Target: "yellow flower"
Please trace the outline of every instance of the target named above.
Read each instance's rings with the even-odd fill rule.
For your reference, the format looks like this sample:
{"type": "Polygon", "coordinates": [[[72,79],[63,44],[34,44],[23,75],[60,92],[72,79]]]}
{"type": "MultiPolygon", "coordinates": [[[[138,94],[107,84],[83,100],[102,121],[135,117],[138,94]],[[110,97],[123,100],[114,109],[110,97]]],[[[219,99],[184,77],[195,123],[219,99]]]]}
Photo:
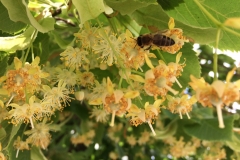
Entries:
{"type": "Polygon", "coordinates": [[[95,117],[96,121],[99,122],[105,123],[108,119],[109,117],[108,118],[108,113],[103,109],[102,109],[95,107],[94,109],[93,107],[90,117],[91,118],[95,117]]]}
{"type": "Polygon", "coordinates": [[[7,159],[1,151],[2,151],[2,146],[0,142],[0,160],[7,160],[7,159]]]}
{"type": "Polygon", "coordinates": [[[39,57],[35,57],[34,61],[30,64],[25,62],[24,67],[21,61],[16,57],[14,59],[15,70],[9,70],[5,76],[1,78],[1,81],[7,81],[3,83],[3,89],[5,89],[8,93],[11,96],[9,101],[6,105],[7,107],[14,97],[17,100],[25,100],[25,97],[27,93],[31,93],[32,94],[38,89],[40,89],[41,82],[41,78],[45,78],[49,76],[49,74],[42,71],[38,65],[39,65],[40,59],[39,57]]]}
{"type": "Polygon", "coordinates": [[[179,98],[180,97],[173,97],[169,95],[167,95],[168,103],[168,109],[173,113],[179,113],[180,119],[182,119],[182,114],[186,114],[189,120],[190,118],[190,117],[188,113],[192,110],[192,106],[195,102],[196,104],[197,99],[193,96],[189,99],[188,100],[188,95],[183,95],[183,96],[179,98]]]}
{"type": "Polygon", "coordinates": [[[136,137],[135,138],[132,134],[131,136],[127,136],[126,139],[126,140],[131,146],[131,147],[135,146],[137,142],[136,137]]]}
{"type": "Polygon", "coordinates": [[[35,124],[35,128],[33,128],[30,130],[24,132],[24,134],[29,136],[26,141],[29,143],[38,147],[41,147],[42,149],[46,149],[50,142],[51,136],[49,132],[50,130],[53,131],[57,131],[61,129],[58,126],[49,124],[46,124],[47,120],[46,118],[40,123],[35,124]]]}
{"type": "Polygon", "coordinates": [[[26,103],[22,105],[17,104],[15,103],[11,103],[10,105],[12,108],[9,112],[7,119],[11,119],[11,123],[15,125],[17,125],[22,122],[27,123],[31,122],[31,127],[34,128],[33,121],[34,119],[43,118],[36,115],[40,114],[41,108],[42,107],[40,103],[34,103],[35,99],[35,96],[33,96],[29,99],[29,103],[28,104],[26,103]]]}
{"type": "Polygon", "coordinates": [[[68,105],[72,98],[69,96],[70,92],[69,91],[66,87],[66,83],[65,83],[61,80],[60,80],[57,87],[50,88],[49,86],[45,85],[43,85],[43,89],[45,93],[44,92],[44,97],[43,101],[45,105],[46,110],[50,110],[53,111],[57,110],[61,110],[67,105],[68,105]]]}
{"type": "Polygon", "coordinates": [[[223,121],[221,108],[225,105],[228,105],[235,101],[239,100],[239,97],[240,81],[234,82],[236,83],[231,83],[230,81],[233,75],[236,68],[233,68],[228,74],[226,79],[226,83],[223,82],[219,80],[214,81],[211,85],[205,82],[204,79],[198,79],[191,75],[190,78],[192,82],[188,83],[196,92],[196,97],[199,102],[204,106],[212,107],[213,104],[217,109],[219,125],[220,128],[225,128],[224,123],[223,121]]]}
{"type": "Polygon", "coordinates": [[[174,28],[175,24],[174,21],[175,20],[171,17],[168,24],[169,26],[169,30],[166,30],[166,31],[161,34],[163,34],[168,37],[169,37],[174,40],[175,44],[171,46],[167,46],[161,47],[162,50],[172,54],[174,54],[181,49],[185,42],[189,42],[189,40],[187,38],[183,36],[183,32],[182,29],[178,28],[174,28]]]}
{"type": "Polygon", "coordinates": [[[159,64],[159,65],[154,68],[152,68],[145,73],[145,82],[144,87],[145,91],[148,95],[153,96],[157,99],[157,96],[165,97],[168,91],[171,91],[175,96],[178,92],[171,88],[174,82],[177,82],[177,84],[181,87],[182,87],[180,83],[179,83],[177,79],[181,74],[185,65],[183,62],[183,64],[179,64],[180,58],[182,54],[180,51],[176,57],[176,63],[172,62],[167,65],[162,61],[160,59],[159,64]]]}
{"type": "Polygon", "coordinates": [[[18,157],[19,151],[20,150],[25,150],[23,149],[29,150],[29,147],[27,142],[25,141],[21,141],[21,139],[18,135],[17,140],[14,141],[13,146],[13,147],[17,149],[16,158],[18,157]]]}
{"type": "Polygon", "coordinates": [[[132,104],[130,108],[127,112],[126,117],[131,117],[130,121],[131,125],[137,126],[145,122],[148,123],[149,126],[153,134],[153,135],[157,135],[156,134],[152,126],[152,124],[157,117],[160,112],[160,106],[163,101],[159,99],[155,101],[153,105],[150,105],[149,102],[146,102],[144,108],[145,109],[141,109],[136,106],[137,105],[132,104]]]}

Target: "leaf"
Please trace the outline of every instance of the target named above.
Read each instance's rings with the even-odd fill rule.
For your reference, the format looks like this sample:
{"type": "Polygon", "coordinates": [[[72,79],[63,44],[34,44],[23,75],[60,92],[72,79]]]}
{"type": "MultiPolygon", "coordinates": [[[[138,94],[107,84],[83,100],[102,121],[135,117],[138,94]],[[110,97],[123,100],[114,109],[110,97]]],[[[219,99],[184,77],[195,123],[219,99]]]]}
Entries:
{"type": "Polygon", "coordinates": [[[105,1],[107,4],[108,5],[114,9],[118,11],[123,15],[130,14],[136,10],[140,8],[145,7],[148,5],[153,3],[157,1],[155,0],[143,0],[139,1],[133,0],[126,0],[122,1],[112,0],[105,0],[105,1]]]}
{"type": "Polygon", "coordinates": [[[233,133],[233,137],[232,141],[226,141],[227,146],[228,146],[233,150],[237,152],[240,152],[240,138],[239,133],[235,133],[234,135],[233,133]]]}
{"type": "Polygon", "coordinates": [[[17,133],[21,125],[20,124],[16,126],[12,125],[13,124],[7,123],[9,122],[5,120],[5,122],[4,120],[1,124],[4,129],[5,129],[6,133],[8,133],[6,137],[0,142],[2,142],[2,146],[6,147],[7,145],[8,147],[13,138],[17,133]]]}
{"type": "Polygon", "coordinates": [[[12,33],[16,33],[20,31],[26,27],[26,24],[25,24],[21,22],[13,22],[9,17],[7,9],[4,7],[2,3],[0,3],[0,30],[2,30],[4,32],[12,33]]]}
{"type": "Polygon", "coordinates": [[[183,128],[185,132],[191,136],[194,136],[198,138],[203,140],[214,141],[223,141],[227,140],[228,141],[232,141],[232,139],[233,133],[232,135],[233,126],[234,116],[226,116],[228,117],[224,117],[224,120],[225,128],[221,129],[220,127],[219,129],[218,119],[216,118],[203,119],[199,121],[196,123],[189,125],[187,125],[183,128]]]}
{"type": "Polygon", "coordinates": [[[0,62],[0,67],[1,65],[0,70],[0,77],[4,75],[6,71],[8,64],[9,57],[7,56],[5,56],[0,62]]]}
{"type": "MultiPolygon", "coordinates": [[[[191,1],[184,1],[184,3],[180,0],[178,0],[179,4],[180,5],[176,5],[175,1],[169,1],[166,4],[164,0],[158,0],[158,1],[162,6],[167,14],[177,20],[180,21],[185,24],[188,25],[200,28],[206,28],[210,27],[212,28],[216,28],[224,23],[227,18],[236,17],[240,17],[240,1],[236,0],[231,1],[231,3],[227,2],[229,1],[220,0],[216,2],[209,0],[201,1],[197,0],[191,1]],[[212,19],[201,10],[198,4],[200,4],[205,9],[209,12],[209,13],[215,20],[212,19]],[[170,10],[169,8],[175,8],[170,10]]],[[[236,30],[232,30],[238,32],[238,36],[234,35],[229,32],[227,32],[223,27],[222,38],[219,42],[219,49],[226,49],[235,50],[239,51],[240,35],[238,31],[236,30]]],[[[209,31],[209,34],[204,34],[203,36],[207,37],[209,36],[213,36],[209,31]]],[[[197,33],[192,36],[195,40],[195,36],[197,33]]],[[[201,43],[204,44],[208,44],[207,42],[205,43],[201,43]]],[[[215,46],[214,42],[212,45],[215,46]]],[[[216,37],[212,37],[215,38],[216,40],[216,37]]]]}
{"type": "MultiPolygon", "coordinates": [[[[141,25],[144,25],[150,27],[154,26],[161,30],[169,29],[168,28],[168,22],[170,18],[161,7],[162,6],[154,5],[149,5],[149,6],[139,9],[132,13],[131,17],[141,25]]],[[[183,31],[184,36],[190,37],[196,43],[203,44],[207,44],[215,41],[216,40],[217,30],[218,29],[210,27],[206,28],[194,27],[194,26],[183,23],[181,21],[175,20],[175,27],[177,28],[181,28],[183,31]]]]}
{"type": "Polygon", "coordinates": [[[31,159],[34,160],[47,160],[47,159],[42,152],[41,149],[35,146],[34,145],[31,149],[31,159]]]}
{"type": "Polygon", "coordinates": [[[83,23],[91,19],[93,19],[97,17],[103,12],[104,12],[104,4],[103,0],[97,0],[99,1],[93,0],[72,0],[72,2],[76,8],[80,16],[81,24],[85,24],[83,23]]]}
{"type": "Polygon", "coordinates": [[[0,51],[13,52],[15,52],[17,50],[22,50],[26,49],[29,45],[31,41],[31,38],[35,39],[34,38],[36,37],[32,37],[33,31],[34,33],[34,29],[33,27],[29,27],[26,31],[21,34],[15,36],[9,37],[0,37],[0,51]]]}
{"type": "Polygon", "coordinates": [[[36,28],[39,31],[43,33],[45,33],[49,31],[54,29],[55,20],[53,18],[47,17],[49,18],[44,18],[40,23],[35,19],[28,8],[27,4],[26,4],[25,0],[20,1],[20,0],[17,1],[13,0],[1,0],[2,4],[7,8],[10,19],[15,22],[19,22],[17,21],[23,22],[27,24],[29,24],[36,28]]]}
{"type": "Polygon", "coordinates": [[[5,129],[0,126],[0,140],[2,141],[3,138],[5,138],[7,134],[6,133],[5,129]]]}

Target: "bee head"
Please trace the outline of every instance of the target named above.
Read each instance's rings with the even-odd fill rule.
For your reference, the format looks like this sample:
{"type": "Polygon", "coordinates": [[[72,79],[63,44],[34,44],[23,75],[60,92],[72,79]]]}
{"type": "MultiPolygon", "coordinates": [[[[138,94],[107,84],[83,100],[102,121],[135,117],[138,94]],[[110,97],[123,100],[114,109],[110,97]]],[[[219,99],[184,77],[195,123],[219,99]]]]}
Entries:
{"type": "Polygon", "coordinates": [[[141,35],[137,38],[136,42],[137,40],[137,45],[141,47],[143,46],[142,40],[142,36],[141,35]]]}

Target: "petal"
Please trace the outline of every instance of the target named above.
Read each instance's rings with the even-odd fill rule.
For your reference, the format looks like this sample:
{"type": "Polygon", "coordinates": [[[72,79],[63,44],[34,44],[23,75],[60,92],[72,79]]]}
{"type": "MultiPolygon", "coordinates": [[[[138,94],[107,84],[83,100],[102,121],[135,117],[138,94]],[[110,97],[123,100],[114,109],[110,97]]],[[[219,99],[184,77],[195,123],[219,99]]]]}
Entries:
{"type": "Polygon", "coordinates": [[[14,61],[15,69],[17,70],[21,68],[22,66],[22,62],[16,57],[14,57],[14,61]]]}
{"type": "Polygon", "coordinates": [[[136,75],[131,74],[129,77],[131,79],[135,81],[144,83],[145,82],[144,78],[140,77],[142,76],[136,75]]]}
{"type": "Polygon", "coordinates": [[[129,98],[134,98],[139,96],[141,94],[137,91],[130,91],[126,93],[125,92],[124,97],[129,98]]]}
{"type": "Polygon", "coordinates": [[[153,67],[154,69],[154,67],[151,62],[147,54],[144,54],[146,63],[148,66],[148,67],[152,69],[153,67]]]}
{"type": "Polygon", "coordinates": [[[115,90],[114,92],[115,102],[118,103],[119,103],[120,99],[124,96],[124,93],[120,90],[115,90]]]}
{"type": "Polygon", "coordinates": [[[152,70],[148,70],[145,74],[145,79],[154,79],[155,78],[154,74],[152,70]]]}
{"type": "Polygon", "coordinates": [[[34,102],[35,100],[35,96],[31,96],[29,100],[30,107],[34,102]]]}
{"type": "Polygon", "coordinates": [[[226,78],[226,82],[230,82],[233,76],[236,69],[236,67],[235,67],[230,71],[229,71],[226,78]]]}
{"type": "Polygon", "coordinates": [[[178,64],[182,55],[182,52],[179,52],[176,57],[176,63],[178,64]]]}
{"type": "Polygon", "coordinates": [[[102,103],[102,99],[100,98],[96,98],[98,99],[90,100],[89,103],[91,105],[101,105],[102,103]]]}
{"type": "Polygon", "coordinates": [[[168,23],[168,27],[170,30],[174,28],[175,27],[175,23],[173,18],[171,16],[170,19],[168,23]]]}
{"type": "Polygon", "coordinates": [[[107,90],[109,94],[112,94],[114,89],[113,90],[113,85],[109,77],[107,77],[107,90]]]}
{"type": "Polygon", "coordinates": [[[38,66],[39,62],[40,64],[40,59],[37,55],[37,58],[36,56],[33,62],[32,61],[32,66],[38,66]]]}
{"type": "Polygon", "coordinates": [[[224,92],[226,84],[223,82],[219,80],[215,80],[217,81],[214,81],[211,85],[217,93],[219,98],[221,98],[224,92]]]}
{"type": "Polygon", "coordinates": [[[155,100],[154,104],[152,105],[157,108],[160,107],[160,106],[164,100],[160,99],[156,99],[158,100],[155,100]]]}

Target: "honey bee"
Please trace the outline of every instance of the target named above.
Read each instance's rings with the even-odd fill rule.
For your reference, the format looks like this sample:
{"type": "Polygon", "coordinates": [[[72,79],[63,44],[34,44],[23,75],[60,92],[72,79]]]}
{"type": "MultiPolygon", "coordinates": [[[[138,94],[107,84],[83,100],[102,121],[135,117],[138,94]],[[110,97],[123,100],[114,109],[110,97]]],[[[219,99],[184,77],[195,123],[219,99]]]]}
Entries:
{"type": "Polygon", "coordinates": [[[148,47],[145,49],[148,50],[153,46],[162,47],[167,46],[171,46],[175,44],[175,41],[171,38],[161,33],[164,33],[159,31],[158,32],[147,34],[141,35],[137,38],[136,42],[137,40],[137,45],[141,47],[142,48],[148,47]]]}

